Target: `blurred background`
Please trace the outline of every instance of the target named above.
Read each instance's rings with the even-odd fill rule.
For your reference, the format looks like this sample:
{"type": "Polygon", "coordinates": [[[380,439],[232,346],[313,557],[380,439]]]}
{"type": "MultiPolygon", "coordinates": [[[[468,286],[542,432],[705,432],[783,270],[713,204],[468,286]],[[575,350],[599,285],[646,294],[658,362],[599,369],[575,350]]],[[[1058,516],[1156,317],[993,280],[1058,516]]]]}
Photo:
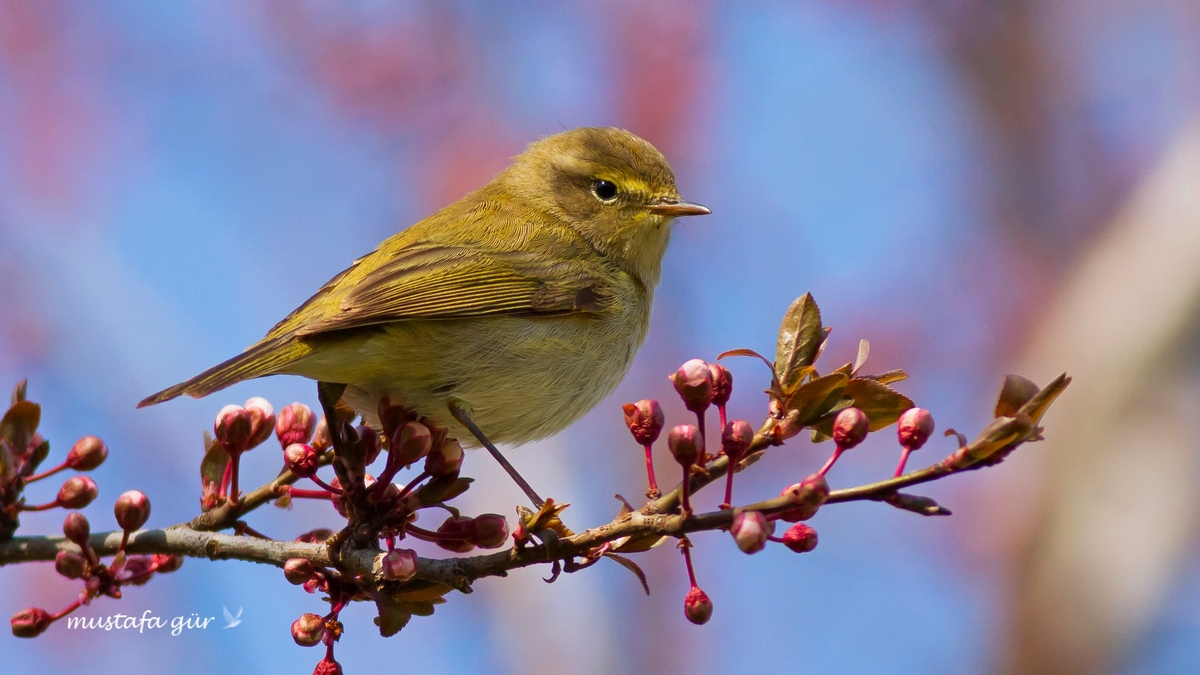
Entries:
{"type": "MultiPolygon", "coordinates": [[[[110,500],[135,486],[151,495],[156,526],[187,520],[198,510],[200,438],[221,405],[261,394],[279,405],[316,399],[311,382],[285,376],[240,385],[208,399],[134,410],[139,398],[235,354],[376,242],[483,184],[531,139],[581,125],[621,125],[654,143],[674,165],[683,196],[711,207],[714,215],[679,223],[666,262],[651,333],[628,378],[611,398],[561,436],[514,450],[512,460],[543,493],[570,503],[569,526],[599,525],[645,489],[640,453],[623,428],[619,403],[649,396],[664,400],[671,424],[685,419],[665,376],[684,360],[743,346],[771,353],[780,316],[794,297],[811,290],[833,331],[827,362],[852,360],[859,337],[872,341],[871,371],[905,367],[913,378],[898,386],[947,426],[973,435],[986,423],[1004,373],[1019,372],[1042,384],[1066,369],[1076,380],[1045,420],[1047,442],[1028,446],[999,468],[940,481],[924,490],[956,514],[931,520],[876,504],[838,505],[815,517],[821,547],[801,557],[778,546],[748,558],[723,533],[696,536],[699,581],[716,602],[713,621],[698,629],[683,619],[684,564],[671,545],[639,556],[654,593],[647,598],[629,573],[608,562],[545,585],[541,568],[483,581],[386,642],[376,634],[370,606],[352,607],[337,655],[350,673],[381,666],[423,672],[1179,673],[1200,671],[1200,554],[1197,544],[1200,372],[1200,6],[1190,0],[812,0],[801,2],[299,2],[276,0],[157,3],[0,0],[0,387],[28,376],[30,397],[44,405],[43,431],[60,453],[87,432],[103,436],[113,453],[96,474],[102,496],[87,512],[95,530],[111,529],[110,500]]],[[[241,626],[165,635],[53,630],[35,641],[0,635],[6,672],[308,672],[320,655],[292,645],[289,622],[323,605],[263,565],[189,560],[181,570],[84,612],[217,616],[244,606],[241,626]]],[[[829,449],[797,438],[737,481],[740,500],[763,499],[820,466],[829,449]]],[[[42,563],[0,569],[3,615],[32,604],[58,610],[78,589],[42,563]]],[[[888,476],[899,451],[889,430],[848,455],[830,475],[835,488],[888,476]]],[[[471,454],[463,472],[480,480],[465,499],[469,510],[509,513],[522,497],[485,455],[471,454]]],[[[289,512],[264,508],[249,521],[278,538],[337,523],[332,509],[304,503],[289,512]]],[[[761,421],[768,375],[760,363],[734,359],[733,416],[761,421]]],[[[281,460],[267,444],[244,459],[245,484],[272,477],[281,460]]],[[[25,516],[22,533],[58,533],[62,512],[25,516]]],[[[938,435],[913,461],[939,460],[954,444],[938,435]]],[[[54,486],[36,485],[30,501],[50,500],[54,486]]]]}

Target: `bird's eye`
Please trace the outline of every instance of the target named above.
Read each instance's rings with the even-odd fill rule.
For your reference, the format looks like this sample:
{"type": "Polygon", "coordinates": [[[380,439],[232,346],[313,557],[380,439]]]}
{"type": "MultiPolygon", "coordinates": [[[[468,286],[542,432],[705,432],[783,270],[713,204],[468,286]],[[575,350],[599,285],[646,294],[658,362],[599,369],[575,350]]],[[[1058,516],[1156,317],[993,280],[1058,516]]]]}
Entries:
{"type": "Polygon", "coordinates": [[[609,202],[616,198],[617,194],[617,188],[615,184],[609,181],[601,179],[598,179],[592,182],[592,192],[600,201],[609,202]]]}

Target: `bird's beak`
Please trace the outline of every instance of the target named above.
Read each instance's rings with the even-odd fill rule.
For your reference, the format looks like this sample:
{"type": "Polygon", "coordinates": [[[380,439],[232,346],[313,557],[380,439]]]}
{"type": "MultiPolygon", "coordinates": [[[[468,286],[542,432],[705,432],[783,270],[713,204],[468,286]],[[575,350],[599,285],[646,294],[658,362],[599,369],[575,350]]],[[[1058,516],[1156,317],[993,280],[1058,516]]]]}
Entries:
{"type": "Polygon", "coordinates": [[[711,214],[711,210],[704,206],[674,198],[663,198],[647,207],[652,212],[661,215],[672,217],[702,215],[706,215],[711,214]]]}

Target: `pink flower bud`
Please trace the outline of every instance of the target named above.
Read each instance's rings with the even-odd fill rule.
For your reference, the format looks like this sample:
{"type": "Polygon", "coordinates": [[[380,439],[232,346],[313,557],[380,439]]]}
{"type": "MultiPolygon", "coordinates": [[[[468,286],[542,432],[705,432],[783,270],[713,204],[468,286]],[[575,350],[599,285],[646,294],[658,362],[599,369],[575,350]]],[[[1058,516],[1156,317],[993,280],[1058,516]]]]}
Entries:
{"type": "Polygon", "coordinates": [[[713,394],[712,403],[718,406],[722,406],[726,404],[731,396],[733,384],[733,380],[731,372],[726,368],[719,364],[710,364],[709,367],[713,383],[713,394]]]}
{"type": "Polygon", "coordinates": [[[330,448],[332,444],[330,433],[326,419],[322,416],[318,420],[312,439],[310,443],[316,451],[320,453],[330,448]]]}
{"type": "Polygon", "coordinates": [[[78,471],[89,471],[98,467],[106,460],[109,450],[102,440],[95,436],[88,435],[78,440],[69,452],[66,461],[68,467],[78,471]]]}
{"type": "Polygon", "coordinates": [[[316,570],[312,563],[308,559],[302,558],[291,558],[286,561],[283,569],[285,578],[290,583],[294,585],[301,585],[315,576],[316,570]]]}
{"type": "Polygon", "coordinates": [[[295,443],[307,443],[311,440],[316,427],[317,421],[316,417],[308,406],[297,401],[284,407],[280,410],[275,423],[275,433],[283,449],[295,443]]]}
{"type": "Polygon", "coordinates": [[[669,377],[688,410],[701,415],[713,401],[714,392],[712,372],[707,363],[699,359],[693,359],[686,362],[673,374],[669,377]]]}
{"type": "Polygon", "coordinates": [[[415,575],[417,570],[417,555],[415,551],[410,549],[393,549],[382,556],[381,563],[383,577],[388,580],[399,581],[407,581],[415,575]]]}
{"type": "Polygon", "coordinates": [[[61,550],[56,554],[55,563],[55,568],[58,573],[69,579],[79,579],[83,574],[86,567],[86,561],[82,556],[72,551],[65,551],[61,550]]]}
{"type": "Polygon", "coordinates": [[[343,675],[343,670],[341,665],[330,657],[326,657],[319,662],[314,669],[313,675],[343,675]]]}
{"type": "Polygon", "coordinates": [[[125,531],[133,531],[142,527],[147,521],[151,512],[151,505],[147,496],[139,490],[130,490],[119,496],[114,505],[114,512],[118,525],[125,531]]]}
{"type": "Polygon", "coordinates": [[[692,467],[703,453],[699,431],[695,425],[685,424],[672,428],[668,436],[668,442],[669,448],[678,463],[685,468],[692,467]]]}
{"type": "Polygon", "coordinates": [[[292,636],[297,645],[307,647],[315,646],[320,643],[325,633],[325,620],[321,616],[314,613],[304,613],[292,623],[291,630],[292,636]]]}
{"type": "Polygon", "coordinates": [[[446,519],[438,529],[437,533],[446,537],[436,542],[438,546],[446,550],[462,553],[472,550],[475,546],[469,540],[474,536],[474,526],[473,519],[462,517],[451,517],[446,519]]]}
{"type": "Polygon", "coordinates": [[[869,421],[867,416],[860,408],[850,407],[840,411],[834,419],[832,434],[833,439],[838,446],[844,449],[850,449],[861,443],[866,437],[869,430],[869,421]]]}
{"type": "Polygon", "coordinates": [[[249,414],[251,419],[251,432],[247,445],[247,449],[255,447],[268,439],[274,429],[276,422],[274,410],[268,401],[260,397],[254,397],[246,401],[243,407],[249,414]]]}
{"type": "Polygon", "coordinates": [[[20,611],[13,615],[10,621],[13,636],[24,638],[30,638],[38,636],[46,630],[52,622],[51,615],[45,609],[30,607],[20,611]]]}
{"type": "Polygon", "coordinates": [[[311,446],[301,443],[294,443],[286,447],[284,454],[285,465],[294,475],[304,478],[311,477],[317,473],[319,466],[319,455],[311,446]]]}
{"type": "Polygon", "coordinates": [[[817,532],[805,523],[797,523],[788,529],[782,537],[784,544],[792,551],[798,553],[803,553],[812,551],[817,546],[818,540],[817,532]]]}
{"type": "Polygon", "coordinates": [[[82,548],[86,548],[88,539],[90,535],[90,526],[89,522],[85,516],[78,512],[71,512],[66,515],[63,525],[63,532],[66,538],[82,548]]]}
{"type": "Polygon", "coordinates": [[[254,431],[252,418],[250,413],[242,407],[234,405],[227,405],[219,411],[214,423],[214,436],[230,454],[244,451],[254,431]]]}
{"type": "Polygon", "coordinates": [[[708,622],[711,617],[713,610],[713,603],[707,594],[697,586],[693,586],[689,591],[685,597],[684,608],[685,615],[688,620],[694,624],[698,625],[702,625],[708,622]]]}
{"type": "Polygon", "coordinates": [[[463,448],[456,439],[447,439],[437,447],[432,449],[426,457],[424,469],[430,476],[435,478],[455,474],[460,470],[463,460],[463,448]]]}
{"type": "Polygon", "coordinates": [[[377,459],[382,449],[381,440],[377,431],[368,425],[360,425],[355,428],[360,442],[364,449],[364,459],[365,465],[370,465],[377,459]]]}
{"type": "Polygon", "coordinates": [[[156,572],[163,574],[177,571],[183,564],[183,556],[164,554],[153,554],[152,559],[153,563],[156,567],[156,572]]]}
{"type": "Polygon", "coordinates": [[[125,562],[123,578],[129,583],[136,586],[141,586],[148,582],[152,575],[146,573],[152,569],[152,558],[148,555],[129,555],[125,562]]]}
{"type": "Polygon", "coordinates": [[[911,451],[917,450],[925,444],[932,434],[935,426],[933,417],[927,410],[913,407],[907,410],[901,415],[898,421],[898,435],[900,443],[903,447],[911,451]]]}
{"type": "Polygon", "coordinates": [[[64,482],[57,495],[57,504],[63,508],[74,509],[81,509],[90,504],[98,495],[98,486],[92,479],[86,476],[73,476],[64,482]]]}
{"type": "Polygon", "coordinates": [[[633,436],[638,443],[644,446],[653,444],[659,436],[664,425],[665,418],[662,408],[656,400],[650,399],[645,399],[632,404],[626,404],[622,406],[625,423],[633,436]]]}
{"type": "Polygon", "coordinates": [[[796,506],[785,510],[780,513],[780,518],[787,522],[798,522],[813,517],[829,495],[830,490],[825,477],[819,474],[812,474],[799,483],[790,486],[781,491],[781,496],[789,497],[796,506]]]}
{"type": "Polygon", "coordinates": [[[509,533],[507,522],[503,515],[489,513],[474,517],[474,531],[470,541],[477,546],[484,549],[493,549],[501,547],[506,543],[509,533]]]}
{"type": "Polygon", "coordinates": [[[433,437],[428,427],[418,422],[409,422],[398,428],[392,438],[389,452],[395,453],[401,465],[407,466],[429,455],[432,448],[433,437]]]}
{"type": "Polygon", "coordinates": [[[739,460],[747,452],[754,438],[754,429],[749,423],[743,420],[734,420],[728,423],[722,433],[722,449],[732,462],[739,460]]]}
{"type": "Polygon", "coordinates": [[[774,523],[768,521],[760,511],[741,511],[735,515],[730,531],[739,549],[748,554],[756,553],[763,550],[770,535],[774,530],[774,523]]]}

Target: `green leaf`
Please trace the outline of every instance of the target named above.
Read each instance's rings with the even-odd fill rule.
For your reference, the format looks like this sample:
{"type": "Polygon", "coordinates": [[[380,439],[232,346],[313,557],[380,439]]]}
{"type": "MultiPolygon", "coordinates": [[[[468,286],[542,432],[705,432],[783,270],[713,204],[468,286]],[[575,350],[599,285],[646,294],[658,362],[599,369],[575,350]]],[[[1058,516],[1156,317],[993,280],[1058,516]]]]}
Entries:
{"type": "Polygon", "coordinates": [[[1018,412],[1030,416],[1035,426],[1039,424],[1043,416],[1049,407],[1071,382],[1072,378],[1063,373],[1057,377],[1045,387],[1040,390],[1022,406],[1018,412]]]}
{"type": "Polygon", "coordinates": [[[853,400],[852,404],[865,412],[869,419],[869,431],[878,431],[896,422],[902,413],[915,405],[911,400],[885,384],[872,379],[862,378],[853,378],[847,385],[845,394],[853,400]]]}
{"type": "Polygon", "coordinates": [[[835,407],[808,425],[812,428],[812,442],[818,443],[831,439],[833,422],[837,412],[843,407],[856,406],[869,416],[869,431],[876,431],[896,422],[902,413],[913,406],[913,402],[909,399],[885,384],[871,378],[859,377],[850,380],[844,390],[845,405],[835,407]]]}
{"type": "Polygon", "coordinates": [[[902,369],[896,369],[873,375],[863,375],[859,377],[876,381],[885,384],[901,381],[908,379],[907,373],[902,369]]]}
{"type": "Polygon", "coordinates": [[[1020,408],[1037,394],[1040,388],[1030,380],[1021,376],[1011,374],[1006,376],[1004,383],[998,397],[994,412],[994,417],[1013,417],[1020,408]]]}
{"type": "Polygon", "coordinates": [[[807,425],[824,415],[842,399],[849,379],[845,373],[835,372],[812,380],[798,388],[788,401],[788,408],[798,411],[799,415],[798,420],[800,424],[807,425]]]}
{"type": "Polygon", "coordinates": [[[814,363],[819,353],[826,334],[822,328],[819,308],[810,294],[807,293],[794,301],[785,314],[779,330],[774,368],[775,377],[785,391],[795,387],[800,379],[796,375],[799,370],[814,363]]]}
{"type": "Polygon", "coordinates": [[[855,362],[854,363],[852,373],[856,374],[864,365],[869,355],[869,342],[865,339],[860,339],[859,347],[855,362]]]}

